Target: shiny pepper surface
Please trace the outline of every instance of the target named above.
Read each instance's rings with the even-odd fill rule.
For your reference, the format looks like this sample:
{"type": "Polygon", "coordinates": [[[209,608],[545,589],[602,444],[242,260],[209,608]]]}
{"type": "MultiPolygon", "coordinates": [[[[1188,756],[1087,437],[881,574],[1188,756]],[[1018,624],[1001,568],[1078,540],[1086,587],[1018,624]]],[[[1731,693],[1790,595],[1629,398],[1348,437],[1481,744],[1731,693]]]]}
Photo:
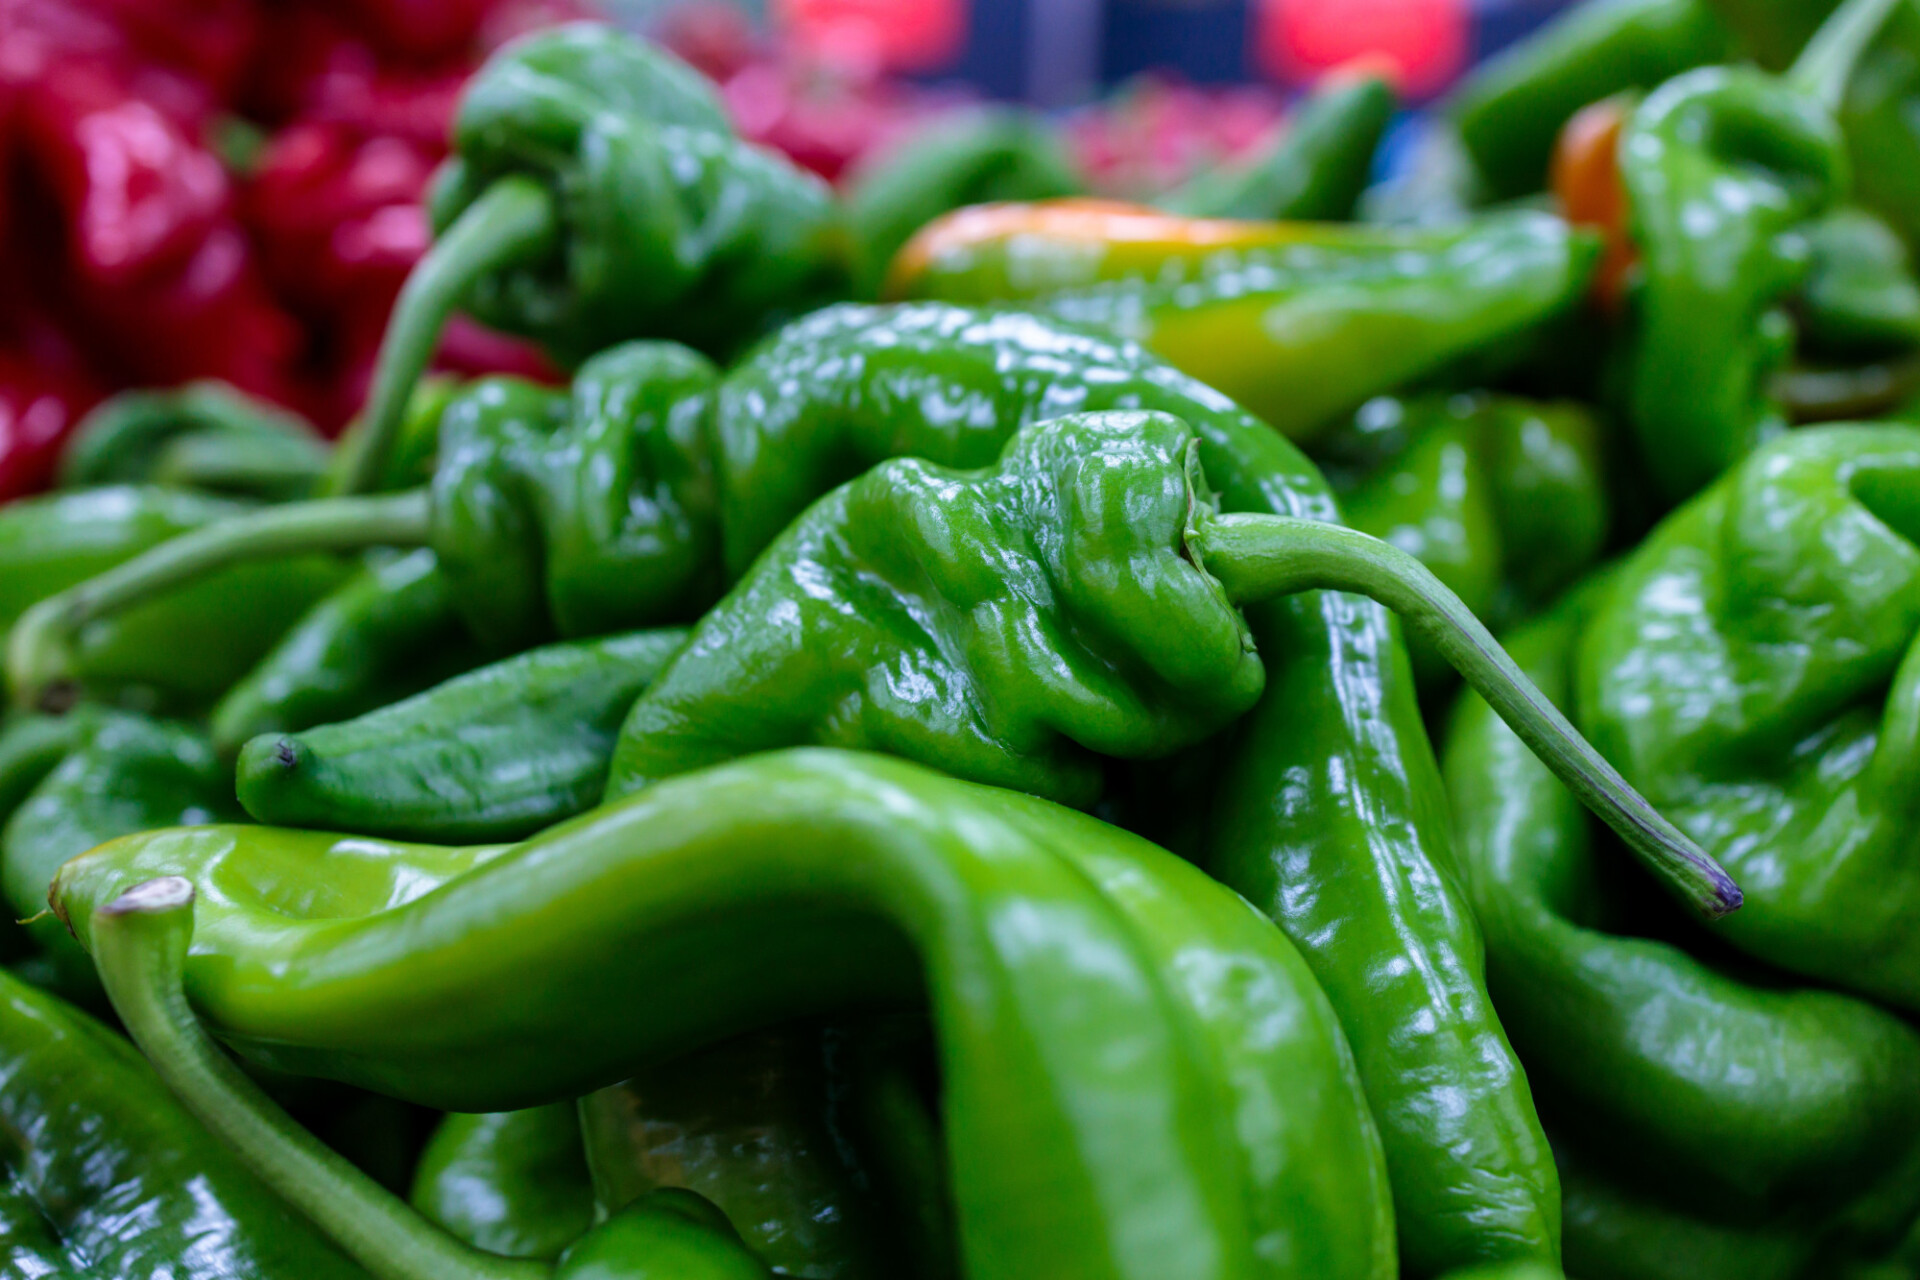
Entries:
{"type": "MultiPolygon", "coordinates": [[[[1572,1274],[1650,1280],[1833,1277],[1846,1257],[1877,1257],[1920,1215],[1920,1030],[1875,1004],[1732,964],[1667,926],[1624,911],[1595,833],[1572,800],[1477,698],[1469,696],[1455,714],[1444,758],[1460,838],[1458,848],[1484,932],[1493,994],[1554,1129],[1567,1181],[1566,1260],[1572,1274]]],[[[1545,693],[1585,709],[1595,702],[1575,681],[1596,622],[1649,578],[1638,555],[1509,638],[1509,649],[1545,693]]],[[[1711,709],[1694,694],[1715,664],[1654,652],[1643,669],[1663,671],[1662,697],[1712,723],[1711,709]]],[[[1778,796],[1762,787],[1726,799],[1761,815],[1778,796]]],[[[1683,568],[1669,560],[1664,582],[1676,606],[1688,598],[1683,568]]],[[[1761,917],[1780,903],[1762,882],[1746,909],[1761,917]]],[[[1827,908],[1821,923],[1844,934],[1853,904],[1827,908]]],[[[1805,771],[1834,763],[1815,732],[1805,771]]],[[[1778,447],[1753,458],[1741,472],[1763,472],[1778,447]]],[[[1669,522],[1711,503],[1732,476],[1669,522]]],[[[1783,865],[1806,853],[1783,841],[1783,865]]],[[[1645,707],[1645,684],[1624,695],[1645,707]]],[[[1897,876],[1880,883],[1898,897],[1897,876]]],[[[1813,445],[1826,430],[1793,441],[1813,445]]]]}
{"type": "Polygon", "coordinates": [[[1577,666],[1579,721],[1622,773],[1739,875],[1752,905],[1720,927],[1727,940],[1773,964],[1911,1011],[1920,1010],[1920,870],[1915,860],[1920,793],[1920,432],[1906,426],[1804,428],[1757,454],[1670,518],[1631,556],[1584,629],[1577,666]]]}
{"type": "Polygon", "coordinates": [[[166,1277],[171,1280],[365,1280],[367,1273],[352,1265],[298,1215],[263,1188],[174,1100],[130,1043],[86,1015],[0,970],[0,1232],[0,1274],[56,1280],[112,1280],[119,1277],[166,1277]]]}
{"type": "Polygon", "coordinates": [[[772,755],[671,781],[511,848],[408,846],[254,827],[155,832],[112,843],[68,864],[53,898],[88,943],[101,943],[102,907],[155,876],[184,875],[195,889],[186,990],[209,1028],[246,1056],[284,1069],[350,1080],[459,1111],[523,1107],[577,1094],[742,1030],[849,1007],[925,1000],[936,1024],[954,1201],[967,1274],[989,1277],[1390,1277],[1394,1271],[1390,1205],[1377,1140],[1334,1017],[1293,948],[1254,911],[1180,860],[1092,819],[1029,798],[952,781],[900,762],[819,750],[772,755]],[[604,998],[609,989],[644,993],[641,1004],[604,998]]]}

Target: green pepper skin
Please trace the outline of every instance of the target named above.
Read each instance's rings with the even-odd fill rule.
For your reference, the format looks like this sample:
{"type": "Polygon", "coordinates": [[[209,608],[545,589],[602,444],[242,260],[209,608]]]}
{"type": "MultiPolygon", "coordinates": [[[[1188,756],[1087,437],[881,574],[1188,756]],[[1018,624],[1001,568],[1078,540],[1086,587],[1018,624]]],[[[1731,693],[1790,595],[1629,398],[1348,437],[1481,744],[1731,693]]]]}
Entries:
{"type": "Polygon", "coordinates": [[[845,291],[845,239],[830,190],[819,178],[734,134],[715,91],[692,69],[655,47],[600,24],[576,23],[524,37],[491,56],[466,86],[451,129],[454,152],[431,192],[430,211],[436,233],[444,232],[488,188],[509,174],[532,176],[550,194],[562,229],[555,253],[486,274],[467,297],[467,308],[486,325],[534,338],[567,364],[625,339],[670,335],[704,349],[724,351],[765,328],[770,318],[845,291]]]}
{"type": "MultiPolygon", "coordinates": [[[[1574,1143],[1591,1151],[1652,1206],[1653,1225],[1604,1225],[1627,1210],[1569,1206],[1568,1266],[1580,1275],[1643,1275],[1635,1266],[1600,1266],[1588,1260],[1627,1246],[1608,1242],[1667,1238],[1659,1220],[1721,1222],[1730,1229],[1675,1227],[1681,1238],[1701,1237],[1675,1255],[1697,1254],[1725,1234],[1767,1254],[1776,1246],[1747,1239],[1747,1231],[1769,1222],[1784,1237],[1812,1237],[1826,1256],[1885,1248],[1920,1211],[1920,1031],[1889,1012],[1854,997],[1741,977],[1736,970],[1696,959],[1671,942],[1617,931],[1630,923],[1610,914],[1592,832],[1577,804],[1476,697],[1456,709],[1444,764],[1460,835],[1458,848],[1485,934],[1493,994],[1531,1076],[1574,1143]]],[[[1510,638],[1509,651],[1549,697],[1572,698],[1586,628],[1632,588],[1632,561],[1510,638]]],[[[1683,679],[1683,664],[1647,657],[1669,682],[1683,679]]],[[[1671,1275],[1756,1274],[1704,1269],[1671,1275]]],[[[1757,914],[1774,905],[1756,896],[1757,914]]]]}
{"type": "Polygon", "coordinates": [[[74,721],[57,762],[40,759],[49,766],[0,826],[0,888],[13,915],[27,920],[26,931],[46,956],[57,989],[71,998],[97,1004],[100,994],[92,963],[45,908],[47,890],[58,867],[69,858],[116,837],[156,827],[198,824],[238,817],[226,774],[202,734],[185,726],[104,708],[84,707],[61,719],[74,721]]]}
{"type": "MultiPolygon", "coordinates": [[[[325,557],[309,556],[238,565],[90,629],[80,651],[81,682],[88,693],[184,711],[205,706],[248,670],[302,612],[340,580],[341,570],[325,557]]],[[[170,538],[247,509],[225,499],[149,486],[115,486],[51,495],[10,503],[0,512],[0,627],[9,627],[32,603],[85,580],[170,538]]]]}
{"type": "Polygon", "coordinates": [[[1753,908],[1718,926],[1726,940],[1780,967],[1913,1011],[1920,1010],[1920,881],[1913,855],[1920,772],[1920,656],[1920,431],[1905,426],[1804,428],[1764,450],[1664,522],[1633,555],[1582,639],[1578,683],[1581,720],[1595,744],[1665,813],[1741,876],[1753,908]]]}
{"type": "Polygon", "coordinates": [[[264,735],[249,742],[239,755],[236,793],[255,821],[442,842],[518,839],[591,807],[601,799],[615,735],[626,712],[687,638],[683,630],[665,629],[539,648],[456,677],[441,685],[353,720],[288,735],[264,735]]]}
{"type": "Polygon", "coordinates": [[[84,1014],[0,971],[0,1191],[0,1275],[61,1280],[108,1280],[113,1277],[168,1277],[172,1280],[351,1280],[366,1274],[343,1258],[303,1220],[257,1183],[171,1096],[130,1043],[84,1014]]]}
{"type": "MultiPolygon", "coordinates": [[[[1369,464],[1364,478],[1341,494],[1349,524],[1401,547],[1423,562],[1481,618],[1496,629],[1527,615],[1595,564],[1607,540],[1611,513],[1598,424],[1587,410],[1570,402],[1541,404],[1508,397],[1459,395],[1405,400],[1384,397],[1363,407],[1342,445],[1369,464]]],[[[1443,659],[1422,644],[1412,645],[1412,657],[1422,684],[1430,684],[1447,673],[1443,659]]]]}
{"type": "Polygon", "coordinates": [[[1672,79],[1644,99],[1629,119],[1619,146],[1621,177],[1629,197],[1632,236],[1641,258],[1642,278],[1633,298],[1624,401],[1647,468],[1669,498],[1685,497],[1787,426],[1765,384],[1791,351],[1795,333],[1782,305],[1804,280],[1810,259],[1806,227],[1835,203],[1847,179],[1843,140],[1833,120],[1813,101],[1773,78],[1749,68],[1705,67],[1672,79]]]}
{"type": "Polygon", "coordinates": [[[961,1246],[972,1275],[1081,1277],[1392,1276],[1394,1265],[1389,1194],[1371,1122],[1333,1013],[1284,936],[1189,865],[1121,831],[1035,799],[956,782],[899,761],[820,750],[775,754],[668,782],[508,849],[393,845],[275,829],[229,827],[155,832],[114,842],[66,865],[54,898],[85,941],[94,938],[94,908],[158,874],[183,874],[199,886],[186,984],[208,1027],[249,1058],[458,1110],[510,1109],[577,1095],[632,1071],[755,1027],[926,996],[936,1025],[961,1246]],[[646,993],[643,1007],[604,998],[609,989],[646,993]]]}
{"type": "Polygon", "coordinates": [[[594,1192],[582,1144],[580,1122],[573,1103],[561,1102],[512,1112],[448,1115],[434,1132],[416,1168],[409,1202],[425,1217],[476,1248],[510,1257],[554,1259],[593,1226],[594,1192]]]}
{"type": "Polygon", "coordinates": [[[850,177],[842,200],[854,250],[856,295],[875,297],[895,252],[922,226],[952,209],[983,202],[1053,198],[1081,194],[1087,185],[1054,127],[1033,113],[1012,107],[988,107],[937,120],[861,163],[850,177]]]}
{"type": "Polygon", "coordinates": [[[1906,245],[1886,222],[1862,209],[1849,206],[1837,209],[1809,229],[1811,260],[1805,283],[1796,301],[1795,316],[1803,348],[1829,358],[1858,360],[1920,348],[1920,289],[1906,245]]]}
{"type": "Polygon", "coordinates": [[[660,1187],[684,1187],[698,1192],[723,1210],[752,1251],[778,1273],[824,1280],[845,1280],[901,1274],[880,1249],[881,1219],[867,1171],[854,1161],[833,1112],[844,1104],[849,1082],[833,1055],[845,1052],[844,1037],[805,1027],[750,1034],[658,1066],[580,1099],[579,1114],[598,1204],[613,1212],[660,1187]]]}
{"type": "Polygon", "coordinates": [[[1350,219],[1371,175],[1374,155],[1399,103],[1391,83],[1381,76],[1334,77],[1317,88],[1290,116],[1281,135],[1255,155],[1238,165],[1207,170],[1154,202],[1171,212],[1191,217],[1307,221],[1342,221],[1350,219]]]}
{"type": "MultiPolygon", "coordinates": [[[[437,458],[442,414],[463,385],[458,379],[443,375],[430,375],[420,378],[410,390],[394,438],[386,454],[379,474],[371,478],[367,487],[369,492],[391,492],[415,488],[430,483],[437,458]]],[[[363,444],[368,425],[363,417],[350,422],[335,446],[321,490],[327,496],[346,492],[351,464],[363,444]]]]}
{"type": "Polygon", "coordinates": [[[1018,305],[1133,339],[1248,408],[1291,439],[1309,440],[1366,399],[1442,369],[1459,358],[1526,333],[1570,307],[1583,293],[1598,249],[1593,239],[1550,214],[1514,209],[1439,228],[1249,223],[1226,242],[1171,217],[1165,238],[1108,237],[1076,226],[1055,232],[1012,227],[938,246],[897,279],[906,295],[965,303],[1018,305]]]}
{"type": "Polygon", "coordinates": [[[448,677],[480,664],[482,655],[455,608],[452,589],[431,551],[421,550],[400,557],[374,561],[315,604],[245,676],[228,690],[210,714],[211,735],[217,751],[231,759],[248,740],[261,734],[299,732],[324,723],[352,718],[418,693],[448,677]]]}
{"type": "Polygon", "coordinates": [[[272,500],[308,497],[317,489],[328,465],[329,447],[303,418],[216,381],[200,381],[172,389],[127,391],[106,400],[79,423],[64,448],[58,477],[61,488],[147,483],[272,500]]]}
{"type": "Polygon", "coordinates": [[[1490,196],[1502,200],[1544,190],[1547,182],[1549,158],[1562,126],[1580,108],[1625,89],[1648,89],[1694,67],[1725,60],[1733,51],[1732,37],[1707,0],[1585,0],[1559,14],[1543,28],[1480,65],[1451,97],[1446,108],[1490,196]]]}

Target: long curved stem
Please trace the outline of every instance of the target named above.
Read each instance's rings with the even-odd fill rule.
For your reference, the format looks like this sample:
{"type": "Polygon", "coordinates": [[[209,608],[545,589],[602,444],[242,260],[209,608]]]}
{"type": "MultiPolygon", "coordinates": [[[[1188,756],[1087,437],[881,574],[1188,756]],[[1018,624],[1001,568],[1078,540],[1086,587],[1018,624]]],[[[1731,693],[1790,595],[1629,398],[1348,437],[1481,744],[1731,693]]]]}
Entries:
{"type": "Polygon", "coordinates": [[[1639,795],[1530,681],[1468,608],[1417,559],[1386,542],[1341,526],[1274,515],[1225,515],[1201,518],[1188,533],[1188,545],[1237,603],[1247,603],[1307,590],[1328,589],[1364,594],[1398,613],[1407,627],[1430,642],[1575,795],[1621,836],[1656,878],[1710,919],[1738,909],[1743,895],[1724,869],[1639,795]]]}
{"type": "Polygon", "coordinates": [[[1845,0],[1821,24],[1786,74],[1787,83],[1831,113],[1839,110],[1856,62],[1898,4],[1914,0],[1845,0]]]}
{"type": "Polygon", "coordinates": [[[427,541],[430,522],[429,495],[423,490],[393,495],[327,499],[273,507],[221,521],[171,539],[105,572],[35,604],[20,617],[7,641],[7,678],[17,700],[33,705],[73,674],[73,642],[87,624],[118,614],[234,563],[305,553],[350,550],[381,545],[416,546],[427,541]]]}
{"type": "Polygon", "coordinates": [[[380,1280],[548,1280],[553,1270],[548,1264],[507,1259],[478,1251],[441,1232],[294,1121],[221,1052],[190,1009],[182,982],[192,931],[193,886],[182,877],[164,877],[136,886],[95,912],[92,935],[98,967],[115,1010],[166,1085],[258,1178],[322,1229],[346,1253],[380,1280]]]}
{"type": "Polygon", "coordinates": [[[462,213],[412,270],[397,299],[375,365],[364,418],[341,489],[345,494],[363,493],[376,486],[399,433],[411,393],[430,362],[448,318],[477,280],[500,268],[537,257],[550,250],[558,238],[559,222],[551,195],[538,182],[522,175],[498,179],[462,213]]]}

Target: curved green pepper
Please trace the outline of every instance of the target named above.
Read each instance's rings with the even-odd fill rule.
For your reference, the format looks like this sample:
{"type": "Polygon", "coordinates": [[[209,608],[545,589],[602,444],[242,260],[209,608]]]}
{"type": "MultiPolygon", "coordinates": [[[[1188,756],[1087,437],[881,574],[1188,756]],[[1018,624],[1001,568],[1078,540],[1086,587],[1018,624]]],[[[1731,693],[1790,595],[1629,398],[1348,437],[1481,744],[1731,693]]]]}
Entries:
{"type": "Polygon", "coordinates": [[[1804,285],[1796,300],[1795,317],[1803,346],[1829,358],[1880,356],[1920,348],[1920,283],[1916,283],[1910,253],[1895,231],[1881,219],[1857,207],[1846,206],[1829,213],[1809,230],[1810,264],[1804,285]]]}
{"type": "Polygon", "coordinates": [[[1920,779],[1920,432],[1909,426],[1804,428],[1754,456],[1660,526],[1628,560],[1581,638],[1577,694],[1581,722],[1628,779],[1738,872],[1756,907],[1722,927],[1724,937],[1768,962],[1907,1009],[1920,1009],[1920,869],[1915,868],[1913,834],[1920,779]]]}
{"type": "Polygon", "coordinates": [[[559,1102],[513,1112],[448,1114],[435,1131],[414,1172],[409,1203],[426,1218],[475,1248],[508,1257],[554,1259],[594,1225],[595,1200],[575,1104],[559,1102]]]}
{"type": "Polygon", "coordinates": [[[64,488],[144,483],[275,500],[308,497],[318,488],[328,466],[329,448],[306,421],[278,406],[243,393],[220,381],[202,381],[167,390],[133,390],[108,398],[78,424],[63,449],[58,483],[64,488]]]}
{"type": "Polygon", "coordinates": [[[438,177],[429,205],[438,238],[403,288],[382,348],[346,490],[365,491],[381,470],[409,395],[453,306],[463,306],[488,325],[535,339],[568,364],[621,340],[670,335],[715,352],[731,351],[778,319],[845,292],[846,249],[836,206],[825,183],[778,154],[744,142],[733,132],[717,94],[697,73],[665,52],[610,27],[578,23],[523,37],[495,53],[467,84],[452,126],[453,157],[438,177]]]}
{"type": "Polygon", "coordinates": [[[247,1173],[170,1095],[130,1043],[84,1014],[0,971],[0,1176],[0,1274],[56,1280],[102,1280],[107,1277],[168,1277],[172,1280],[363,1280],[367,1276],[247,1173]]]}
{"type": "Polygon", "coordinates": [[[238,800],[257,822],[442,842],[520,839],[599,802],[619,725],[634,701],[687,639],[685,630],[665,629],[539,648],[454,678],[436,687],[353,720],[290,735],[264,735],[249,742],[238,757],[238,800]]]}
{"type": "MultiPolygon", "coordinates": [[[[1766,1253],[1777,1244],[1745,1234],[1762,1225],[1781,1239],[1804,1238],[1820,1258],[1884,1249],[1920,1212],[1920,1032],[1893,1014],[1855,998],[1747,974],[1650,936],[1612,901],[1589,827],[1573,801],[1477,699],[1467,698],[1455,714],[1444,759],[1463,863],[1486,938],[1491,989],[1536,1089],[1563,1129],[1672,1220],[1680,1237],[1706,1233],[1675,1255],[1699,1254],[1722,1232],[1766,1253]]],[[[1634,560],[1512,637],[1512,652],[1547,693],[1589,709],[1593,704],[1574,678],[1595,641],[1594,623],[1630,594],[1641,567],[1634,560]]],[[[1582,1276],[1642,1273],[1586,1263],[1585,1252],[1615,1253],[1627,1243],[1606,1244],[1604,1218],[1574,1231],[1582,1210],[1569,1205],[1568,1266],[1582,1276]]],[[[1658,671],[1669,706],[1686,707],[1709,670],[1676,654],[1645,654],[1645,670],[1658,671]]],[[[1635,1222],[1618,1227],[1623,1242],[1666,1240],[1668,1228],[1635,1222]]],[[[1670,565],[1660,576],[1679,606],[1684,569],[1670,565]]],[[[1777,904],[1761,885],[1750,908],[1757,916],[1777,904]]],[[[1644,690],[1624,695],[1650,715],[1644,690]]],[[[1742,470],[1762,471],[1770,455],[1763,452],[1742,470]]],[[[1843,928],[1840,915],[1826,914],[1823,924],[1843,928]]]]}
{"type": "Polygon", "coordinates": [[[1598,245],[1554,216],[1513,210],[1451,227],[1417,228],[1188,220],[1122,205],[1059,202],[963,210],[923,230],[896,260],[895,294],[968,303],[1016,304],[1139,341],[1176,366],[1232,397],[1290,438],[1308,440],[1364,401],[1536,327],[1576,303],[1585,288],[1598,245]]]}
{"type": "Polygon", "coordinates": [[[1032,113],[1009,107],[986,107],[938,120],[861,163],[850,177],[843,199],[855,265],[856,294],[877,297],[893,254],[922,226],[952,209],[983,202],[1053,198],[1080,194],[1087,186],[1056,130],[1032,113]]]}
{"type": "Polygon", "coordinates": [[[903,762],[814,750],[776,754],[669,782],[506,850],[408,846],[257,828],[205,828],[130,836],[66,864],[53,899],[96,956],[121,1016],[198,1113],[308,1212],[386,1235],[392,1219],[370,1202],[363,1218],[320,1204],[286,1130],[246,1097],[245,1078],[206,1041],[180,989],[227,1043],[254,1060],[465,1110],[516,1107],[569,1097],[744,1029],[926,995],[936,1027],[960,1246],[975,1276],[1390,1278],[1394,1270],[1390,1203],[1377,1140],[1334,1014],[1284,936],[1192,867],[1125,833],[1038,800],[952,781],[903,762]],[[642,1010],[606,991],[648,992],[642,1010]]]}
{"type": "MultiPolygon", "coordinates": [[[[1154,201],[1160,208],[1188,217],[1275,220],[1336,221],[1349,220],[1371,174],[1374,155],[1399,103],[1391,82],[1375,74],[1331,75],[1291,113],[1279,137],[1244,162],[1207,171],[1154,201]]],[[[1035,193],[1010,198],[1033,199],[1056,193],[1035,193]]]]}

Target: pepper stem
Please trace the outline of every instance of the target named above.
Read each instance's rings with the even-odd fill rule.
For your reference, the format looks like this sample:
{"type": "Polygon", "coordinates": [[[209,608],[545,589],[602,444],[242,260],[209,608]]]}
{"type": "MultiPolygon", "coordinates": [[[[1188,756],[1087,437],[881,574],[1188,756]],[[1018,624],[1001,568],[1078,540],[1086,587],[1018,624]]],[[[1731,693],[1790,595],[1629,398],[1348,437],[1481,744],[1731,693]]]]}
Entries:
{"type": "Polygon", "coordinates": [[[224,520],[173,538],[105,572],[35,604],[20,617],[7,641],[6,674],[16,699],[29,706],[40,705],[76,675],[75,643],[83,628],[239,562],[313,552],[350,550],[373,546],[418,546],[428,539],[430,520],[429,495],[423,490],[391,495],[324,499],[273,507],[224,520]]]}
{"type": "Polygon", "coordinates": [[[1429,641],[1572,792],[1625,840],[1649,871],[1675,894],[1712,920],[1739,908],[1743,894],[1723,868],[1641,797],[1527,678],[1471,611],[1418,560],[1383,540],[1333,524],[1271,515],[1213,515],[1200,511],[1186,538],[1190,550],[1238,604],[1309,590],[1326,589],[1364,594],[1397,613],[1409,629],[1429,641]]]}
{"type": "Polygon", "coordinates": [[[92,936],[96,962],[114,1008],[167,1087],[255,1176],[311,1220],[347,1254],[379,1280],[548,1280],[554,1271],[549,1264],[508,1259],[476,1250],[440,1231],[293,1120],[220,1050],[194,1015],[184,992],[184,970],[193,928],[194,888],[185,878],[173,876],[143,882],[94,912],[92,936]]]}
{"type": "Polygon", "coordinates": [[[1793,89],[1816,102],[1831,114],[1840,110],[1855,64],[1898,4],[1911,0],[1845,0],[1820,25],[1784,77],[1793,89]]]}
{"type": "Polygon", "coordinates": [[[351,446],[354,450],[340,488],[344,494],[364,493],[376,487],[401,430],[410,394],[431,361],[448,318],[475,282],[489,273],[548,252],[557,240],[560,225],[552,198],[536,180],[514,174],[497,180],[456,219],[411,271],[397,299],[375,364],[363,425],[351,446]]]}

